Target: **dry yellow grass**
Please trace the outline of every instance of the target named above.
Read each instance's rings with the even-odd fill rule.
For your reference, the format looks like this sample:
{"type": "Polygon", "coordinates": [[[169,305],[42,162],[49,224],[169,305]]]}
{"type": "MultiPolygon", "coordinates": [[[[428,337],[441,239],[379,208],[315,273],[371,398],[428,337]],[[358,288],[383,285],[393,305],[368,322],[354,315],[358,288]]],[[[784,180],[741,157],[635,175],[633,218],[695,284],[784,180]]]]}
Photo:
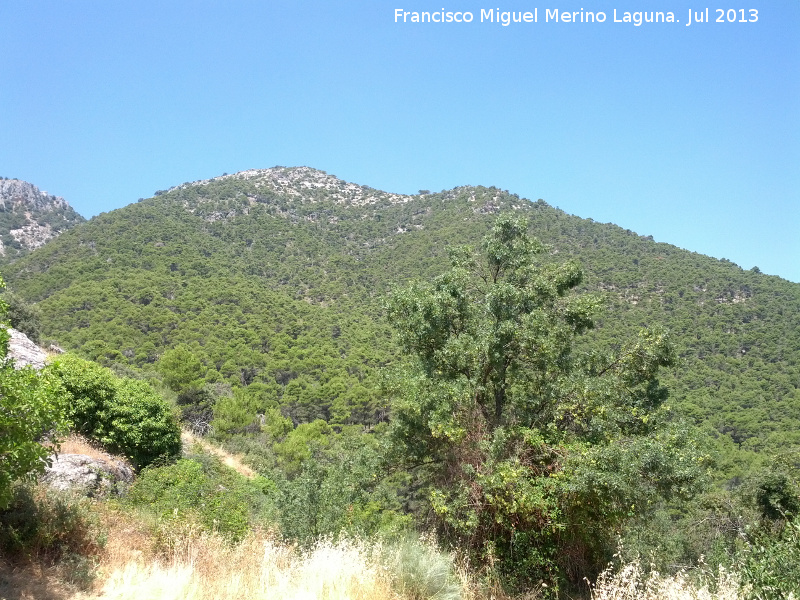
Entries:
{"type": "MultiPolygon", "coordinates": [[[[98,506],[109,534],[108,543],[99,561],[94,590],[84,592],[62,584],[53,572],[47,573],[29,569],[15,573],[5,588],[0,564],[0,598],[30,600],[228,600],[243,598],[261,600],[411,600],[398,594],[392,583],[393,573],[381,564],[381,547],[369,542],[349,540],[337,542],[323,541],[306,551],[280,541],[268,532],[254,532],[238,545],[232,545],[216,535],[185,530],[172,532],[170,543],[156,546],[151,529],[131,515],[102,505],[98,506]]],[[[699,586],[683,573],[670,577],[645,573],[637,561],[615,572],[610,570],[602,574],[592,591],[592,600],[741,600],[736,574],[722,570],[714,577],[706,576],[706,582],[715,581],[714,592],[706,583],[699,586]]],[[[462,600],[537,600],[537,592],[514,598],[505,595],[499,587],[489,590],[476,585],[470,570],[463,566],[458,571],[463,591],[462,600]]]]}
{"type": "Polygon", "coordinates": [[[371,560],[364,545],[354,541],[321,542],[309,551],[301,552],[264,534],[251,536],[237,546],[230,546],[217,536],[204,534],[176,544],[171,555],[151,560],[134,558],[111,569],[102,583],[97,599],[118,600],[213,600],[253,599],[288,600],[386,600],[394,597],[388,578],[381,568],[371,560]]]}
{"type": "Polygon", "coordinates": [[[113,455],[105,451],[99,445],[88,440],[79,434],[71,433],[60,445],[59,454],[79,454],[84,455],[109,463],[127,461],[124,457],[113,455]]]}
{"type": "Polygon", "coordinates": [[[637,560],[615,572],[608,570],[601,574],[592,591],[592,600],[741,600],[740,587],[737,575],[720,567],[715,577],[704,576],[700,586],[689,578],[684,571],[672,576],[663,576],[656,572],[646,574],[637,560]]]}

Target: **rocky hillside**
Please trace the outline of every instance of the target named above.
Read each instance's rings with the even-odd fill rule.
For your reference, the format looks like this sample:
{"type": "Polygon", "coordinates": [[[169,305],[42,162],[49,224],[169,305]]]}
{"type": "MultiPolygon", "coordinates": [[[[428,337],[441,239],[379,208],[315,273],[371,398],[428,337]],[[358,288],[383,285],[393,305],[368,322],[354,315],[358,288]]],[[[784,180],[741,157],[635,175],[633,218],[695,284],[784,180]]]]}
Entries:
{"type": "Polygon", "coordinates": [[[252,169],[229,175],[224,175],[210,179],[184,183],[166,191],[156,192],[156,196],[166,193],[214,184],[236,182],[250,184],[253,194],[245,194],[251,204],[266,201],[269,196],[279,195],[303,203],[333,202],[343,206],[382,206],[409,202],[413,196],[385,192],[361,185],[344,181],[328,173],[308,167],[275,167],[267,169],[252,169]]]}
{"type": "Polygon", "coordinates": [[[75,212],[63,198],[54,196],[40,190],[33,184],[17,179],[0,179],[0,262],[10,262],[39,247],[85,219],[75,212]]]}

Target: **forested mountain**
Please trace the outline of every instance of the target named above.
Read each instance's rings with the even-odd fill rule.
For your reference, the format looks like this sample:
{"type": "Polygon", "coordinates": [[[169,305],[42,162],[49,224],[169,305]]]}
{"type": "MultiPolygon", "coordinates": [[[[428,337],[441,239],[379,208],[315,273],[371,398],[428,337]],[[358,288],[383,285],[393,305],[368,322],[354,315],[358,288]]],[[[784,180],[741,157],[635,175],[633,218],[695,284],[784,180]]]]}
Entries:
{"type": "Polygon", "coordinates": [[[86,220],[75,212],[64,199],[43,192],[30,183],[16,179],[0,178],[0,264],[12,261],[43,245],[71,227],[86,220]]]}
{"type": "MultiPolygon", "coordinates": [[[[392,363],[398,353],[382,308],[386,293],[413,280],[429,280],[447,269],[447,245],[477,244],[500,212],[512,212],[528,217],[531,233],[548,246],[545,263],[577,258],[586,273],[581,288],[603,295],[607,309],[583,343],[612,345],[630,337],[639,327],[661,323],[670,331],[682,361],[677,369],[663,375],[677,412],[720,438],[728,447],[757,452],[774,451],[800,443],[800,285],[655,241],[619,227],[569,215],[541,200],[533,202],[496,188],[468,187],[410,196],[387,193],[346,182],[312,168],[278,168],[248,171],[181,185],[121,209],[99,215],[3,269],[12,291],[39,306],[43,335],[104,364],[163,375],[177,391],[189,385],[218,389],[235,408],[217,415],[219,425],[234,433],[258,422],[256,414],[282,414],[296,424],[322,419],[331,424],[374,424],[387,416],[387,406],[377,391],[381,366],[392,363]]],[[[722,465],[726,478],[738,475],[742,465],[722,465]]]]}

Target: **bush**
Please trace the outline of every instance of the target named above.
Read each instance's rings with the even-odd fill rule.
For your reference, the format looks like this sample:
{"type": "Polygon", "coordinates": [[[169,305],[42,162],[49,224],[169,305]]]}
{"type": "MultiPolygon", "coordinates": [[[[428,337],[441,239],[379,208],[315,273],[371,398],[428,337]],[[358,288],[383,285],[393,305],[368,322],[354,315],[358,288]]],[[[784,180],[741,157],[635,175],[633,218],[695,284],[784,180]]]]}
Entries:
{"type": "Polygon", "coordinates": [[[152,466],[144,469],[129,490],[126,502],[130,505],[144,510],[155,516],[160,528],[172,530],[196,526],[205,531],[219,533],[231,540],[238,541],[246,535],[251,525],[267,517],[273,510],[269,495],[272,487],[269,481],[263,478],[249,481],[231,470],[226,468],[214,456],[198,455],[166,466],[152,466]]]}
{"type": "Polygon", "coordinates": [[[745,556],[741,569],[743,584],[748,585],[746,596],[749,600],[784,600],[796,596],[800,589],[800,519],[796,517],[778,527],[777,531],[763,531],[753,537],[748,551],[745,556]]]}
{"type": "Polygon", "coordinates": [[[11,501],[5,510],[0,511],[0,547],[5,555],[26,559],[39,559],[52,562],[68,557],[82,556],[87,557],[97,555],[105,543],[105,536],[94,513],[90,512],[88,499],[80,498],[39,485],[18,483],[13,487],[11,501]]]}
{"type": "Polygon", "coordinates": [[[392,585],[401,597],[411,600],[460,600],[462,593],[461,586],[454,572],[452,556],[438,551],[433,545],[424,543],[418,539],[408,538],[390,545],[384,550],[383,561],[391,575],[392,585]]]}
{"type": "Polygon", "coordinates": [[[128,455],[138,466],[146,466],[161,458],[171,459],[180,455],[181,449],[180,429],[170,406],[145,382],[126,378],[118,381],[116,399],[108,408],[109,419],[111,426],[106,440],[101,440],[113,452],[118,452],[128,455]]]}
{"type": "Polygon", "coordinates": [[[309,456],[298,463],[299,472],[290,478],[278,479],[280,494],[280,525],[284,535],[305,544],[312,543],[321,537],[335,537],[343,534],[360,537],[401,531],[409,525],[410,517],[402,514],[391,479],[380,472],[380,456],[373,436],[345,431],[338,435],[332,435],[321,444],[315,443],[314,438],[310,438],[309,456]]]}
{"type": "Polygon", "coordinates": [[[171,459],[177,457],[181,452],[180,429],[172,409],[146,382],[125,378],[116,377],[111,371],[96,364],[70,355],[63,355],[48,368],[63,382],[69,396],[69,415],[78,432],[98,442],[111,452],[128,456],[140,469],[159,459],[171,459]]]}
{"type": "MultiPolygon", "coordinates": [[[[0,325],[0,508],[5,507],[11,499],[13,481],[20,479],[26,479],[43,470],[46,460],[52,449],[45,447],[41,442],[46,433],[54,437],[64,432],[66,426],[64,393],[59,381],[45,373],[39,373],[31,368],[15,369],[12,361],[7,360],[9,334],[4,326],[0,325]]],[[[0,324],[5,315],[6,304],[0,299],[0,324]]],[[[0,277],[0,290],[4,286],[0,277]]]]}
{"type": "Polygon", "coordinates": [[[181,411],[181,422],[196,435],[203,436],[211,432],[211,423],[213,419],[213,410],[216,399],[211,391],[206,388],[188,388],[177,395],[176,401],[181,411]]]}
{"type": "Polygon", "coordinates": [[[41,344],[41,335],[40,316],[38,308],[29,304],[13,293],[5,293],[3,299],[8,304],[7,318],[13,328],[27,335],[30,340],[37,344],[41,344]]]}

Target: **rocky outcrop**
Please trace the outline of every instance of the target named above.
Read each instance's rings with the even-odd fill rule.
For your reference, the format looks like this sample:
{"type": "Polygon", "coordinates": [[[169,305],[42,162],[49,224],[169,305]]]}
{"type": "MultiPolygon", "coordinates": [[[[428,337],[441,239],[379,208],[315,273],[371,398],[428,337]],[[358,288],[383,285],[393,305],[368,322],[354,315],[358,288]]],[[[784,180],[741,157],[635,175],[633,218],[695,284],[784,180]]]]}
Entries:
{"type": "MultiPolygon", "coordinates": [[[[227,180],[250,181],[257,192],[246,197],[251,204],[270,203],[274,194],[302,203],[316,203],[322,201],[331,201],[347,207],[356,207],[401,204],[411,201],[414,196],[384,192],[370,187],[344,181],[323,171],[307,167],[274,167],[267,169],[253,169],[205,180],[184,183],[169,190],[183,189],[195,186],[204,186],[214,182],[223,182],[227,180]]],[[[214,220],[221,220],[231,216],[220,213],[214,216],[214,220]]]]}
{"type": "Polygon", "coordinates": [[[47,356],[47,353],[34,343],[23,333],[12,328],[7,328],[10,336],[9,343],[8,359],[13,359],[15,368],[20,368],[26,366],[31,366],[36,369],[40,369],[44,367],[47,356]]]}
{"type": "Polygon", "coordinates": [[[121,461],[110,459],[93,458],[82,454],[61,454],[53,457],[51,465],[47,467],[41,479],[55,489],[64,490],[69,490],[92,497],[121,493],[133,480],[134,476],[133,470],[121,461]]]}
{"type": "Polygon", "coordinates": [[[62,198],[51,195],[28,182],[16,179],[0,179],[0,209],[6,211],[22,205],[29,210],[44,212],[58,209],[65,210],[70,208],[69,204],[62,198]]]}
{"type": "Polygon", "coordinates": [[[43,245],[48,241],[85,219],[75,212],[65,200],[38,189],[35,185],[21,180],[0,178],[0,255],[12,259],[20,256],[43,245]]]}

